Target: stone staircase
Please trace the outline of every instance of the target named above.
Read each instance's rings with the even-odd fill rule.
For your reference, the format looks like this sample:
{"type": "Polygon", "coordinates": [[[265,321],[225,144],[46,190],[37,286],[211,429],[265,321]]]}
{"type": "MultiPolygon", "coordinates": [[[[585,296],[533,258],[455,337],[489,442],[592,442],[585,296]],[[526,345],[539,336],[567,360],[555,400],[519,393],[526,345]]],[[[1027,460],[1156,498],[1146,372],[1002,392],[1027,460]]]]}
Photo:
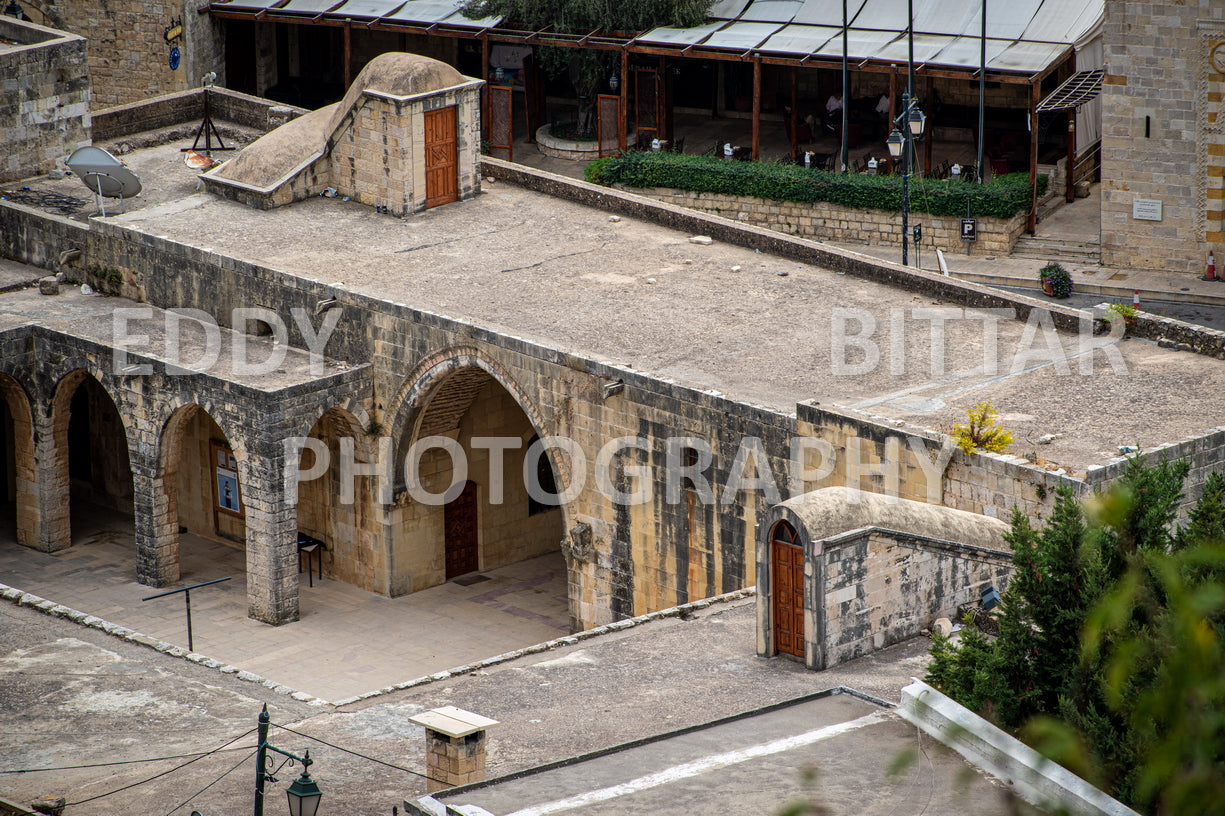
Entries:
{"type": "Polygon", "coordinates": [[[1100,240],[1091,242],[1051,237],[1022,235],[1018,240],[1012,252],[1012,257],[1029,258],[1046,261],[1057,261],[1087,265],[1101,263],[1101,251],[1100,240]]]}

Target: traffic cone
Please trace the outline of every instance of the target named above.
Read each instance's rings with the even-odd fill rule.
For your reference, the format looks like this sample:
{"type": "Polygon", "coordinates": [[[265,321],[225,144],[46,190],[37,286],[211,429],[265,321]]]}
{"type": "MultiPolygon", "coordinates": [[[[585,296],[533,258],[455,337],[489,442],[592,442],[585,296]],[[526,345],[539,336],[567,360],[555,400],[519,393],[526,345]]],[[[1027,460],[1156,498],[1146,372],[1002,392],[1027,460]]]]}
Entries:
{"type": "Polygon", "coordinates": [[[1139,293],[1138,289],[1133,289],[1133,299],[1132,304],[1134,308],[1139,309],[1140,307],[1140,300],[1139,293]]]}
{"type": "Polygon", "coordinates": [[[1206,274],[1200,279],[1207,281],[1218,281],[1223,280],[1217,276],[1214,252],[1210,250],[1208,261],[1206,274]]]}

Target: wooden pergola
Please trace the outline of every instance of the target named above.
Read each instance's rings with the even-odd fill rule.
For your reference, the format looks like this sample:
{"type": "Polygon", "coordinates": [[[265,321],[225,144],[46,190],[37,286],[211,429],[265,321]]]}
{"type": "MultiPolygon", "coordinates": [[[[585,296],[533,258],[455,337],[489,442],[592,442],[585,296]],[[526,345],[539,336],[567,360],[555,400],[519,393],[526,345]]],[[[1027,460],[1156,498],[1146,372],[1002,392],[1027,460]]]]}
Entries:
{"type": "MultiPolygon", "coordinates": [[[[629,131],[630,56],[655,57],[658,61],[658,75],[663,75],[668,59],[699,59],[752,65],[751,154],[755,160],[761,154],[762,66],[790,67],[791,109],[796,111],[800,69],[845,70],[840,45],[832,55],[829,48],[805,48],[803,34],[828,32],[832,27],[763,22],[751,15],[752,0],[721,0],[716,7],[739,9],[735,17],[695,29],[657,29],[651,32],[624,32],[597,30],[581,33],[557,32],[552,27],[527,32],[503,26],[501,19],[470,20],[461,16],[459,0],[216,0],[200,10],[216,18],[333,27],[343,30],[345,86],[352,83],[352,40],[354,32],[376,31],[477,41],[481,44],[483,80],[490,81],[490,50],[494,44],[594,49],[619,53],[620,69],[617,122],[617,146],[625,150],[629,131]]],[[[914,72],[921,77],[986,81],[1000,85],[1028,85],[1029,165],[1031,184],[1036,191],[1039,139],[1038,113],[1057,108],[1040,107],[1042,82],[1057,71],[1075,67],[1075,48],[1072,42],[984,38],[981,44],[984,54],[990,42],[995,59],[985,65],[951,64],[938,56],[915,63],[914,72]]],[[[891,120],[900,104],[899,75],[904,82],[909,63],[899,58],[894,43],[908,32],[904,21],[894,28],[846,29],[846,34],[879,43],[878,53],[855,57],[848,71],[888,75],[891,120]]],[[[949,40],[946,50],[954,51],[965,38],[916,32],[915,37],[925,37],[929,51],[949,40]]],[[[529,93],[528,126],[530,133],[540,124],[540,109],[529,93]]],[[[884,0],[851,0],[859,11],[884,0]]],[[[671,100],[658,93],[659,110],[671,110],[671,100]]],[[[668,115],[659,116],[660,135],[666,138],[668,115]]],[[[529,67],[529,81],[539,84],[538,68],[529,67]]],[[[1036,202],[1029,215],[1029,229],[1032,233],[1036,219],[1036,202]]],[[[1070,0],[1088,7],[1102,0],[1070,0]]],[[[797,141],[794,126],[790,129],[793,156],[797,141]]],[[[928,139],[926,162],[930,167],[932,140],[928,139]]],[[[804,0],[791,0],[792,5],[804,7],[804,0]]],[[[975,4],[986,0],[949,0],[975,4]]]]}

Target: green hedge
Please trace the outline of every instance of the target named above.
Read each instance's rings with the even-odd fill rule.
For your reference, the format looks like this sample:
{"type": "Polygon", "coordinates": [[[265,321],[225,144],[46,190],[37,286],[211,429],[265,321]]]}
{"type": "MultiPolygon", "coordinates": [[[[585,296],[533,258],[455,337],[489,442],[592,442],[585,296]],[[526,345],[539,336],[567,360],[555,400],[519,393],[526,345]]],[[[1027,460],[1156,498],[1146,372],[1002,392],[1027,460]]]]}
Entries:
{"type": "MultiPolygon", "coordinates": [[[[900,176],[876,176],[865,174],[838,174],[791,164],[733,161],[713,157],[660,152],[635,151],[612,157],[601,158],[586,165],[585,178],[594,183],[644,188],[657,187],[808,203],[825,202],[851,208],[901,212],[902,186],[900,176]]],[[[972,216],[1006,218],[1029,209],[1031,199],[1028,173],[1014,173],[1000,176],[983,185],[957,181],[912,178],[910,183],[911,211],[950,216],[965,216],[969,205],[972,216]]],[[[1038,197],[1044,195],[1049,177],[1038,176],[1038,197]]]]}

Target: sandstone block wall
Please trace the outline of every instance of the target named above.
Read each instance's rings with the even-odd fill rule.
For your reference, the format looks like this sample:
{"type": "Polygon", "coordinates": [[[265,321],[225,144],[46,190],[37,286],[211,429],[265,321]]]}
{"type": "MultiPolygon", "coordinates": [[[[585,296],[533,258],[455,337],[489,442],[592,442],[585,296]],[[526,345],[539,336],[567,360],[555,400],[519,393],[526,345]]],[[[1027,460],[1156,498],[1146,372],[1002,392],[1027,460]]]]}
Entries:
{"type": "Polygon", "coordinates": [[[91,144],[90,77],[86,57],[86,42],[82,38],[0,15],[0,38],[18,41],[16,46],[0,45],[0,146],[0,181],[15,180],[47,172],[54,167],[57,159],[66,158],[75,148],[91,144]]]}
{"type": "MultiPolygon", "coordinates": [[[[902,231],[900,214],[873,210],[851,209],[823,202],[813,204],[660,188],[642,189],[627,188],[638,194],[647,195],[668,203],[717,215],[791,235],[825,241],[863,243],[901,246],[902,231]]],[[[971,244],[971,255],[1008,255],[1026,227],[1026,217],[1023,212],[1010,219],[978,218],[977,241],[971,244]]],[[[924,230],[922,247],[926,250],[964,251],[965,245],[960,238],[960,218],[912,212],[909,222],[911,227],[921,224],[924,230]]]]}
{"type": "Polygon", "coordinates": [[[38,9],[46,19],[46,24],[89,39],[89,71],[93,88],[93,106],[100,108],[123,104],[174,91],[199,87],[202,76],[209,71],[224,72],[224,43],[220,21],[197,12],[198,4],[182,0],[166,3],[146,3],[141,0],[113,0],[103,3],[86,0],[60,0],[53,4],[39,4],[38,9]],[[183,34],[171,42],[165,39],[166,29],[178,20],[183,23],[183,34]],[[170,51],[176,47],[180,50],[180,62],[176,70],[170,67],[170,51]]]}
{"type": "Polygon", "coordinates": [[[919,634],[941,616],[955,619],[958,606],[979,601],[982,588],[993,585],[1002,592],[1011,572],[1011,554],[965,544],[941,541],[900,532],[869,529],[856,531],[823,542],[821,575],[825,578],[819,591],[823,634],[822,653],[827,667],[870,653],[919,634]]]}
{"type": "Polygon", "coordinates": [[[1225,40],[1225,7],[1215,0],[1191,0],[1185,3],[1148,3],[1135,0],[1114,0],[1105,4],[1105,73],[1102,92],[1102,259],[1105,264],[1203,275],[1209,248],[1221,255],[1225,248],[1225,124],[1221,108],[1225,93],[1225,57],[1214,68],[1211,51],[1225,40]],[[1161,221],[1132,217],[1135,199],[1162,201],[1161,221]]]}

